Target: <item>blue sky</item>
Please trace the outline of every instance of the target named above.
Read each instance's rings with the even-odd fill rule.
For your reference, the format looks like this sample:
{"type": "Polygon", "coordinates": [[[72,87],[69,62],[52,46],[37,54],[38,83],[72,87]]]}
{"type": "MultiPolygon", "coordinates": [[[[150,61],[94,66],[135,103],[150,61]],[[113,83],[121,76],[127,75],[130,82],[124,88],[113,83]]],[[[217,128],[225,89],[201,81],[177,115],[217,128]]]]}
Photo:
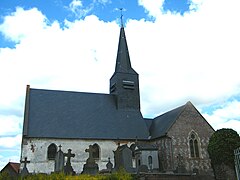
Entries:
{"type": "Polygon", "coordinates": [[[238,0],[130,0],[58,0],[46,1],[0,0],[0,81],[1,85],[0,96],[0,169],[9,161],[19,161],[26,85],[28,84],[33,88],[63,90],[86,92],[108,93],[109,85],[109,80],[114,70],[118,41],[120,21],[120,14],[119,8],[123,8],[123,18],[132,65],[140,75],[141,109],[144,117],[153,117],[191,101],[204,116],[214,129],[227,128],[232,128],[240,134],[240,89],[239,66],[240,29],[238,23],[239,12],[238,8],[240,4],[238,0]]]}

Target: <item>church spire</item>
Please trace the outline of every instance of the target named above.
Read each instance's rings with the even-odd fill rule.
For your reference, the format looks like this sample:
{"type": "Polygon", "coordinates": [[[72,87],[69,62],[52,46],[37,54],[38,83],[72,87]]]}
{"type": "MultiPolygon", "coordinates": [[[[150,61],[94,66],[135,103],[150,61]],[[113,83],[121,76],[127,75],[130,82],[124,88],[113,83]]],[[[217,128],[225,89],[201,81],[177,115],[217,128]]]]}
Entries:
{"type": "Polygon", "coordinates": [[[115,94],[116,96],[116,104],[118,109],[131,110],[140,110],[140,101],[139,88],[139,84],[138,75],[132,67],[131,65],[129,53],[126,38],[124,29],[123,25],[121,25],[120,32],[118,48],[116,62],[115,71],[113,75],[110,80],[110,94],[115,94]]]}
{"type": "Polygon", "coordinates": [[[124,27],[123,22],[123,17],[122,12],[123,8],[120,8],[121,12],[121,24],[119,40],[117,56],[115,71],[116,72],[120,72],[137,73],[132,69],[131,65],[129,53],[126,39],[124,27]]]}
{"type": "Polygon", "coordinates": [[[123,25],[120,29],[119,43],[118,46],[117,56],[116,63],[115,72],[120,72],[137,73],[132,69],[131,65],[129,53],[127,43],[125,33],[123,25]]]}

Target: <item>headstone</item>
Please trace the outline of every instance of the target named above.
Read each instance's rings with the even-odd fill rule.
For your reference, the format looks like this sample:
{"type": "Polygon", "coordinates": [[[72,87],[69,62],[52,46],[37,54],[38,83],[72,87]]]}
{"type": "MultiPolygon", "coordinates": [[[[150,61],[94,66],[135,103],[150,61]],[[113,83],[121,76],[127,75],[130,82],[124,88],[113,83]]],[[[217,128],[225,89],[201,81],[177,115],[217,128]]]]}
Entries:
{"type": "Polygon", "coordinates": [[[121,145],[123,146],[118,146],[117,150],[115,151],[114,152],[114,159],[115,165],[114,169],[116,170],[120,170],[118,169],[124,168],[127,172],[131,172],[133,171],[132,160],[132,152],[130,148],[126,145],[121,145]]]}
{"type": "Polygon", "coordinates": [[[106,165],[108,171],[111,172],[113,168],[113,164],[111,162],[109,157],[108,159],[108,163],[106,165]]]}
{"type": "Polygon", "coordinates": [[[21,172],[21,176],[25,176],[29,174],[29,172],[27,168],[27,163],[29,163],[31,162],[27,160],[27,156],[26,158],[25,156],[24,161],[19,161],[22,163],[24,163],[24,166],[21,172]]]}
{"type": "Polygon", "coordinates": [[[96,164],[94,159],[93,156],[93,152],[95,152],[95,150],[92,145],[89,145],[89,148],[84,151],[89,153],[89,157],[84,165],[83,169],[82,174],[97,174],[99,170],[98,164],[96,164]]]}
{"type": "Polygon", "coordinates": [[[109,157],[108,160],[108,161],[106,165],[106,169],[103,169],[98,173],[103,174],[107,174],[112,173],[113,168],[113,164],[111,162],[109,157]]]}
{"type": "Polygon", "coordinates": [[[75,172],[72,167],[71,164],[71,158],[76,156],[74,155],[76,154],[72,154],[71,151],[73,150],[69,149],[68,148],[68,153],[64,153],[64,156],[68,157],[67,158],[67,162],[65,166],[64,167],[64,172],[65,174],[69,174],[74,175],[75,173],[75,172]]]}
{"type": "Polygon", "coordinates": [[[63,172],[64,170],[64,154],[61,149],[62,146],[60,144],[59,149],[59,150],[56,154],[55,161],[54,172],[63,172]]]}

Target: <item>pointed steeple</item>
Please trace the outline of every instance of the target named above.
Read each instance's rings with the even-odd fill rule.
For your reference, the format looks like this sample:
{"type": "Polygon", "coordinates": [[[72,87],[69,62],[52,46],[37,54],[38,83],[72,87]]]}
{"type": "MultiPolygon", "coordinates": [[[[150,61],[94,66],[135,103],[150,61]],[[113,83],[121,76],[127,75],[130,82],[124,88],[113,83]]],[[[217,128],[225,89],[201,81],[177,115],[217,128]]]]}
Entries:
{"type": "Polygon", "coordinates": [[[127,43],[125,33],[123,25],[120,30],[120,34],[119,39],[118,49],[116,63],[115,72],[120,72],[137,73],[132,69],[131,65],[129,53],[127,43]]]}
{"type": "Polygon", "coordinates": [[[110,80],[110,94],[114,94],[117,95],[116,101],[117,107],[118,109],[133,110],[140,110],[140,105],[139,86],[138,73],[131,67],[131,63],[128,48],[124,29],[123,24],[120,29],[120,32],[118,48],[116,62],[115,71],[113,75],[110,80]]]}

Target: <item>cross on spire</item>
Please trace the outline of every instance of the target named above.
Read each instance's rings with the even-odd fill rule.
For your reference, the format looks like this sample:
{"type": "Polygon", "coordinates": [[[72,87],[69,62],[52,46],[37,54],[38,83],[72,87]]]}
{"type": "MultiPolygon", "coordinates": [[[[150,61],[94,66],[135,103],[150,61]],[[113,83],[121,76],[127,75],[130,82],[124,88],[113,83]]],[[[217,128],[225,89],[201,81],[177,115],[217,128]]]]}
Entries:
{"type": "Polygon", "coordinates": [[[118,9],[121,11],[121,17],[120,15],[121,23],[121,27],[123,27],[123,13],[122,15],[123,8],[118,9]]]}

